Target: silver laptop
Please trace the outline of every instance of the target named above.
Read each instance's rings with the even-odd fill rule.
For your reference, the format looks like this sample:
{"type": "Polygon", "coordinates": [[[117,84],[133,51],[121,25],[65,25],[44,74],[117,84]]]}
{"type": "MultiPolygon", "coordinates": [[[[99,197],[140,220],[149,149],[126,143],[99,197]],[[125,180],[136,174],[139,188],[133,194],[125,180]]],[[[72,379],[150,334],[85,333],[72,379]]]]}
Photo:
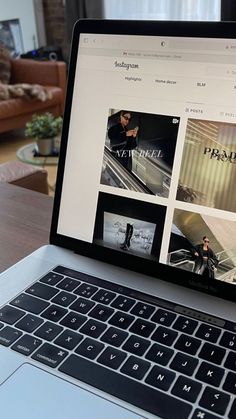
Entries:
{"type": "Polygon", "coordinates": [[[68,86],[50,240],[51,244],[41,248],[2,274],[0,280],[0,412],[4,419],[43,419],[111,418],[214,419],[236,417],[236,191],[236,44],[234,23],[185,23],[81,20],[75,25],[70,60],[68,86]]]}

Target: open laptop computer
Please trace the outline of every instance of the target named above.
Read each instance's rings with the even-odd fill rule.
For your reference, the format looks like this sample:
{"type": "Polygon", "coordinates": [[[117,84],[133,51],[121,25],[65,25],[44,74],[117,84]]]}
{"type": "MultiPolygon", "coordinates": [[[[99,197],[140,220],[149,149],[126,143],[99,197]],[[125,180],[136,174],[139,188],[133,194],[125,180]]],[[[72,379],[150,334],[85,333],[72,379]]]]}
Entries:
{"type": "Polygon", "coordinates": [[[71,54],[67,94],[51,233],[51,242],[3,273],[0,279],[0,410],[4,419],[23,418],[120,418],[211,419],[236,417],[236,199],[235,195],[236,161],[236,25],[232,23],[143,22],[82,20],[75,25],[71,54]]]}

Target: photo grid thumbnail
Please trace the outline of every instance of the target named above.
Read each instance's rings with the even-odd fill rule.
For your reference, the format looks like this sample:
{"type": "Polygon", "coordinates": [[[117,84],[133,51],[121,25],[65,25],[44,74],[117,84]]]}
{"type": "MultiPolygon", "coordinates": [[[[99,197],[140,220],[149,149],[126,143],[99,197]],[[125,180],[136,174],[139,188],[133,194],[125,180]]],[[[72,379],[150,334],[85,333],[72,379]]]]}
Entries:
{"type": "Polygon", "coordinates": [[[176,198],[178,200],[228,211],[236,212],[236,196],[235,192],[236,176],[236,124],[204,120],[188,119],[181,167],[176,198]]]}
{"type": "Polygon", "coordinates": [[[166,211],[166,207],[161,205],[156,205],[137,200],[117,196],[100,192],[99,195],[94,231],[93,242],[102,246],[110,248],[124,253],[138,256],[147,259],[157,261],[159,258],[165,218],[166,211]]]}
{"type": "Polygon", "coordinates": [[[167,263],[172,266],[199,274],[207,278],[216,279],[236,284],[236,245],[235,241],[236,233],[236,221],[232,221],[193,212],[177,209],[175,209],[172,224],[167,263]]]}
{"type": "Polygon", "coordinates": [[[173,163],[179,126],[180,118],[179,117],[138,112],[124,110],[110,109],[108,113],[108,117],[101,177],[101,183],[106,185],[164,197],[168,197],[171,180],[173,163]]]}

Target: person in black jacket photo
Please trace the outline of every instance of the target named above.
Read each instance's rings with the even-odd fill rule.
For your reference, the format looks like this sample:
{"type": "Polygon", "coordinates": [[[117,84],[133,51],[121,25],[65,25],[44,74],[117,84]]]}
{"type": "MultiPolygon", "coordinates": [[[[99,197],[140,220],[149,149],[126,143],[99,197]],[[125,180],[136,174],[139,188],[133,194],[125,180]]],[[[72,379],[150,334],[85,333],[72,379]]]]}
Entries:
{"type": "Polygon", "coordinates": [[[215,278],[215,274],[216,268],[219,262],[214,252],[209,246],[209,240],[207,236],[203,236],[202,243],[195,246],[193,250],[193,255],[195,259],[195,261],[194,272],[204,276],[204,277],[208,277],[213,279],[215,278]]]}
{"type": "Polygon", "coordinates": [[[132,171],[132,151],[137,145],[136,139],[138,131],[138,126],[133,129],[127,129],[131,119],[131,112],[122,110],[119,115],[119,119],[118,123],[112,126],[108,130],[108,137],[110,141],[110,145],[113,156],[129,171],[132,171]]]}

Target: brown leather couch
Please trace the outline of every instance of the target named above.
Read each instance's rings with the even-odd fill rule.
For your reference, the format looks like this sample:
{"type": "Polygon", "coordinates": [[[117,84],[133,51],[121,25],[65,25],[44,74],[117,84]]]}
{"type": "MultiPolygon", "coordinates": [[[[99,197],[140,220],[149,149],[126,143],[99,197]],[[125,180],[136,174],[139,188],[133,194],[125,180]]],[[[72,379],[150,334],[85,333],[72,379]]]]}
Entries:
{"type": "Polygon", "coordinates": [[[39,84],[45,86],[52,94],[52,98],[45,101],[44,102],[39,100],[29,101],[23,99],[15,98],[0,101],[0,133],[15,129],[24,128],[27,121],[29,121],[34,113],[39,113],[50,112],[56,116],[63,115],[64,104],[66,85],[66,63],[59,61],[39,61],[31,59],[16,59],[11,61],[11,77],[10,84],[22,83],[39,84]]]}

